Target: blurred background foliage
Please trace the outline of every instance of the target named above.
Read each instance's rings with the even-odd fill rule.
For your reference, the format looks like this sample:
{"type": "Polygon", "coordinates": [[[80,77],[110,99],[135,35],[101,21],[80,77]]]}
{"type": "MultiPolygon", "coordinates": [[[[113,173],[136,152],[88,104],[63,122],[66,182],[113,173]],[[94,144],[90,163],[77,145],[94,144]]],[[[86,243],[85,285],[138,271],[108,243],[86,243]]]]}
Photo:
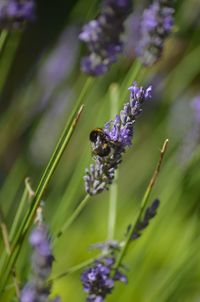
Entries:
{"type": "MultiPolygon", "coordinates": [[[[117,183],[118,199],[116,239],[122,239],[134,214],[137,214],[139,204],[158,157],[160,148],[165,138],[170,140],[169,149],[157,183],[151,198],[158,197],[162,200],[157,216],[139,240],[134,242],[125,260],[128,267],[128,285],[119,284],[106,301],[168,302],[200,302],[200,296],[200,171],[199,167],[200,151],[199,143],[200,135],[192,135],[194,128],[199,133],[191,103],[193,98],[200,94],[200,23],[199,19],[200,5],[198,0],[178,0],[176,4],[175,28],[173,33],[166,43],[162,60],[152,68],[144,69],[134,78],[135,56],[132,46],[135,42],[130,27],[127,47],[124,56],[102,77],[94,79],[84,99],[85,108],[79,123],[45,196],[45,217],[53,237],[84,195],[83,177],[85,168],[91,163],[91,152],[88,136],[91,129],[102,126],[111,116],[111,83],[117,83],[119,95],[116,99],[118,110],[128,98],[128,88],[135,79],[142,85],[153,84],[153,97],[136,123],[133,147],[128,150],[120,167],[117,183]]],[[[31,177],[33,189],[36,187],[61,132],[88,78],[79,69],[80,58],[85,51],[84,47],[78,40],[78,34],[82,25],[97,15],[100,1],[46,1],[37,1],[37,20],[22,31],[10,33],[7,42],[0,55],[0,185],[0,203],[9,229],[11,227],[24,187],[24,180],[27,176],[31,177]]],[[[56,243],[54,249],[55,259],[52,277],[66,271],[71,267],[96,255],[96,251],[87,251],[92,243],[104,241],[107,237],[109,191],[92,198],[91,202],[78,219],[56,243]]],[[[80,270],[54,282],[53,293],[61,295],[63,301],[84,301],[85,297],[80,281],[80,270]]],[[[30,249],[25,242],[17,264],[18,278],[23,285],[30,270],[30,249]]],[[[1,302],[12,301],[13,287],[0,298],[1,302]]],[[[146,6],[150,1],[142,1],[146,6]]]]}

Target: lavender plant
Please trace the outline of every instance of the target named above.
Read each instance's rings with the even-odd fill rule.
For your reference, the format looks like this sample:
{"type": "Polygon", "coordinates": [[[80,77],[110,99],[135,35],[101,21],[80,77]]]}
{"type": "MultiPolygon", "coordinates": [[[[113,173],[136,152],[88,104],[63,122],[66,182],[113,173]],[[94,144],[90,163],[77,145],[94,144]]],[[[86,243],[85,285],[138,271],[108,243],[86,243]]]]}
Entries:
{"type": "MultiPolygon", "coordinates": [[[[157,213],[157,210],[159,206],[160,202],[160,200],[159,199],[155,199],[150,206],[146,208],[145,213],[143,218],[139,220],[135,227],[134,231],[132,232],[131,239],[132,240],[139,238],[141,236],[141,232],[149,225],[151,219],[154,218],[157,213]]],[[[129,229],[131,228],[131,225],[130,225],[127,230],[129,233],[129,229]]]]}
{"type": "Polygon", "coordinates": [[[12,29],[16,29],[21,28],[24,24],[25,22],[29,22],[34,20],[35,18],[35,0],[1,0],[0,7],[0,29],[6,29],[4,28],[12,29]]]}
{"type": "Polygon", "coordinates": [[[51,288],[47,281],[51,271],[54,258],[52,252],[49,235],[47,229],[46,225],[43,223],[39,223],[32,231],[29,238],[29,242],[33,250],[32,259],[32,264],[33,276],[29,282],[23,288],[21,293],[20,302],[59,302],[61,298],[57,297],[54,299],[49,299],[50,292],[51,288]]]}
{"type": "Polygon", "coordinates": [[[192,99],[191,105],[193,110],[195,122],[199,124],[200,124],[200,94],[196,96],[192,99]]]}
{"type": "Polygon", "coordinates": [[[147,66],[151,66],[152,65],[159,60],[162,54],[163,50],[164,43],[166,39],[171,33],[174,21],[173,18],[174,11],[173,4],[173,0],[154,0],[153,4],[149,8],[145,9],[142,18],[140,28],[140,39],[139,44],[137,48],[137,52],[143,64],[147,66]]]}
{"type": "MultiPolygon", "coordinates": [[[[87,301],[96,302],[103,302],[108,294],[111,294],[114,288],[116,280],[127,284],[128,281],[125,270],[125,266],[121,263],[116,267],[116,261],[117,255],[124,246],[124,242],[109,242],[97,245],[97,247],[102,249],[102,255],[99,259],[94,261],[94,262],[90,267],[83,271],[81,278],[82,283],[84,291],[87,293],[87,301]]],[[[145,212],[144,217],[137,222],[131,235],[131,241],[139,237],[144,229],[148,226],[151,219],[156,215],[157,211],[160,201],[156,198],[150,206],[146,208],[145,212]]],[[[128,233],[130,229],[128,226],[128,233]]]]}
{"type": "Polygon", "coordinates": [[[114,277],[112,277],[112,270],[115,262],[115,258],[114,253],[112,256],[108,257],[104,257],[99,260],[96,260],[92,266],[84,271],[81,276],[81,279],[83,286],[84,291],[88,294],[87,301],[96,302],[100,302],[104,301],[104,300],[108,294],[111,294],[114,287],[115,281],[120,281],[126,283],[127,283],[127,279],[125,275],[118,270],[114,275],[114,277]]]}
{"type": "Polygon", "coordinates": [[[132,0],[105,0],[102,5],[100,14],[96,19],[91,21],[83,27],[82,31],[79,36],[80,40],[84,41],[86,44],[90,53],[88,56],[83,58],[81,62],[81,67],[83,71],[90,75],[94,76],[98,76],[105,73],[108,69],[117,59],[117,55],[122,52],[123,47],[123,43],[121,37],[124,30],[124,22],[128,16],[131,12],[132,8],[132,0]]]}
{"type": "MultiPolygon", "coordinates": [[[[185,104],[187,104],[186,111],[187,109],[187,114],[188,124],[185,128],[182,134],[182,145],[180,149],[180,153],[179,155],[181,160],[181,164],[185,164],[184,165],[190,161],[194,154],[195,150],[197,147],[200,141],[200,95],[197,95],[191,100],[190,107],[188,106],[188,102],[185,104]]],[[[182,128],[183,130],[183,125],[182,128]]]]}
{"type": "Polygon", "coordinates": [[[150,85],[146,90],[142,87],[138,87],[138,85],[135,81],[129,89],[130,93],[130,98],[129,102],[125,104],[122,110],[119,115],[116,115],[115,119],[110,121],[106,123],[103,129],[103,133],[105,134],[105,138],[102,134],[91,134],[90,140],[91,138],[95,162],[91,165],[89,169],[86,169],[86,174],[84,177],[85,185],[85,189],[87,193],[91,195],[95,195],[103,191],[108,189],[114,178],[115,172],[122,160],[122,155],[131,144],[134,130],[134,126],[136,119],[142,110],[142,105],[151,98],[152,87],[150,85]],[[102,157],[102,151],[100,154],[99,150],[102,150],[102,144],[106,149],[102,157]]]}

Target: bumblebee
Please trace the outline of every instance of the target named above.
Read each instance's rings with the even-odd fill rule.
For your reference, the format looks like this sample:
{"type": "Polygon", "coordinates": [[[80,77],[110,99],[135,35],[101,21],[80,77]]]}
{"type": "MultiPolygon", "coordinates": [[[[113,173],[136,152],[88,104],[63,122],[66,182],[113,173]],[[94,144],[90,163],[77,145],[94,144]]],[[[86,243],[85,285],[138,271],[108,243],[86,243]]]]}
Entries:
{"type": "Polygon", "coordinates": [[[111,151],[110,142],[107,135],[106,134],[103,130],[102,128],[96,128],[90,132],[89,138],[90,140],[93,144],[94,145],[93,152],[94,155],[97,155],[101,157],[104,157],[109,155],[111,151]],[[96,147],[95,144],[99,139],[100,145],[96,147]]]}

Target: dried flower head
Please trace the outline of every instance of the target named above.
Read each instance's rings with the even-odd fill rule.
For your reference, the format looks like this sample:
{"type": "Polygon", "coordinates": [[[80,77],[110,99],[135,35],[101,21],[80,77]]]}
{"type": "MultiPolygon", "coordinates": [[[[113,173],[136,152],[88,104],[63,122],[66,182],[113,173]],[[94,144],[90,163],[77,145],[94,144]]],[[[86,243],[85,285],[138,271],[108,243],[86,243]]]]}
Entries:
{"type": "Polygon", "coordinates": [[[140,34],[140,40],[139,45],[137,51],[138,54],[141,58],[143,64],[149,66],[155,63],[161,57],[163,50],[163,45],[166,38],[168,37],[172,30],[174,20],[173,19],[174,10],[172,6],[174,2],[171,0],[154,0],[153,4],[149,8],[144,10],[143,16],[141,21],[140,34]]]}
{"type": "Polygon", "coordinates": [[[105,0],[102,6],[100,15],[96,19],[91,21],[83,27],[82,31],[79,36],[80,40],[84,41],[86,44],[90,53],[89,56],[83,58],[81,63],[81,67],[83,71],[93,76],[97,76],[102,74],[106,72],[111,64],[113,64],[117,59],[117,55],[122,52],[123,44],[121,39],[121,35],[124,31],[124,27],[123,23],[132,10],[132,0],[105,0]]]}
{"type": "Polygon", "coordinates": [[[130,93],[130,98],[129,102],[125,104],[122,110],[119,115],[116,115],[115,119],[105,124],[104,130],[102,128],[102,133],[98,129],[96,136],[92,135],[92,143],[93,151],[95,159],[95,163],[91,165],[89,169],[86,169],[86,175],[84,176],[86,192],[91,195],[95,195],[103,191],[108,189],[114,178],[115,172],[122,160],[122,154],[125,152],[126,148],[130,146],[132,142],[133,133],[135,120],[141,112],[143,103],[151,98],[151,93],[152,87],[150,86],[146,89],[139,87],[135,81],[129,89],[130,93]]]}
{"type": "Polygon", "coordinates": [[[21,28],[24,24],[26,22],[33,21],[35,18],[35,0],[10,0],[4,1],[6,0],[1,0],[0,7],[0,29],[9,28],[14,29],[21,28]]]}

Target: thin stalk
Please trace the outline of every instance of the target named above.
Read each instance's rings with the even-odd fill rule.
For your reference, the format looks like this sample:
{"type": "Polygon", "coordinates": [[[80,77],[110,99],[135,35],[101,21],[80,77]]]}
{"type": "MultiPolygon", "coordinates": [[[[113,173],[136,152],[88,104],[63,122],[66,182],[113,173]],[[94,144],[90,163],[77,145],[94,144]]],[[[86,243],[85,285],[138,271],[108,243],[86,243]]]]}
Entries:
{"type": "Polygon", "coordinates": [[[3,69],[3,73],[1,73],[0,82],[0,92],[1,92],[5,84],[9,72],[15,56],[17,49],[19,45],[20,41],[23,31],[13,33],[11,32],[4,33],[4,37],[2,39],[2,47],[1,45],[0,56],[3,52],[3,60],[1,60],[0,64],[0,68],[1,72],[3,69]],[[6,51],[3,50],[6,49],[6,51]],[[10,35],[10,39],[9,37],[10,35]]]}
{"type": "MultiPolygon", "coordinates": [[[[3,290],[13,266],[14,266],[22,246],[25,237],[32,223],[37,209],[50,181],[61,158],[63,154],[65,149],[69,142],[78,122],[80,116],[83,109],[83,105],[81,105],[78,111],[79,112],[75,111],[75,112],[66,126],[57,145],[53,154],[44,172],[36,191],[35,196],[32,201],[30,208],[25,217],[18,232],[15,237],[15,241],[13,244],[11,251],[11,255],[8,260],[5,266],[5,270],[3,270],[3,280],[2,285],[0,291],[3,290]]],[[[82,98],[86,91],[84,88],[84,93],[80,94],[82,98]]],[[[80,101],[80,97],[78,101],[80,101]]]]}
{"type": "Polygon", "coordinates": [[[0,35],[0,57],[4,49],[9,35],[9,31],[5,30],[3,30],[0,35]]]}
{"type": "Polygon", "coordinates": [[[120,265],[122,261],[122,260],[126,253],[130,243],[132,235],[136,229],[139,222],[142,216],[150,196],[152,190],[154,186],[158,176],[160,169],[167,147],[169,141],[167,138],[164,142],[164,143],[160,152],[160,157],[157,164],[149,183],[142,200],[141,202],[140,209],[139,213],[135,221],[132,225],[127,236],[127,237],[117,259],[114,269],[116,270],[120,265]]]}
{"type": "MultiPolygon", "coordinates": [[[[3,213],[0,208],[0,226],[2,234],[4,244],[7,255],[10,256],[11,254],[11,248],[9,238],[8,230],[6,225],[4,221],[3,213]]],[[[14,284],[16,294],[19,299],[20,294],[19,283],[17,279],[16,273],[16,269],[17,268],[13,267],[12,272],[12,276],[14,284]]]]}
{"type": "Polygon", "coordinates": [[[70,274],[78,271],[86,267],[91,264],[96,260],[99,259],[100,255],[99,257],[95,257],[87,260],[70,268],[66,271],[62,273],[57,275],[57,276],[53,277],[48,281],[51,282],[52,282],[59,279],[64,277],[70,274]]]}
{"type": "MultiPolygon", "coordinates": [[[[110,190],[109,203],[108,223],[108,240],[113,240],[114,238],[115,229],[116,223],[117,200],[117,184],[118,172],[116,171],[115,177],[115,181],[112,185],[110,190]]],[[[118,109],[119,91],[118,86],[117,84],[113,84],[110,86],[110,90],[111,112],[111,119],[113,119],[117,113],[118,109]]]]}
{"type": "Polygon", "coordinates": [[[117,189],[117,181],[118,175],[117,171],[115,177],[115,181],[112,185],[110,189],[109,204],[108,222],[108,240],[112,240],[114,239],[115,231],[116,221],[117,203],[118,190],[117,189]]]}
{"type": "Polygon", "coordinates": [[[56,239],[57,240],[67,229],[76,219],[82,211],[86,206],[90,200],[90,195],[87,194],[85,197],[80,203],[71,216],[62,227],[58,232],[55,237],[53,242],[54,244],[56,239]]]}
{"type": "Polygon", "coordinates": [[[29,178],[26,178],[25,181],[25,186],[24,191],[22,195],[22,197],[19,203],[19,207],[18,208],[13,222],[11,228],[9,236],[10,243],[11,242],[13,241],[14,234],[15,234],[20,221],[20,219],[22,216],[23,211],[28,201],[34,197],[34,193],[30,186],[29,182],[29,178]]]}
{"type": "Polygon", "coordinates": [[[74,266],[70,268],[66,271],[56,276],[51,278],[49,281],[50,282],[52,282],[59,279],[64,277],[70,274],[78,271],[88,266],[93,263],[97,260],[99,260],[110,254],[110,250],[109,252],[106,252],[103,256],[102,253],[95,257],[89,259],[74,266]]]}
{"type": "Polygon", "coordinates": [[[142,68],[142,65],[138,58],[136,59],[127,74],[121,85],[120,90],[122,92],[120,96],[120,99],[122,103],[123,103],[128,93],[127,89],[127,85],[131,84],[134,81],[136,81],[142,68]]]}

